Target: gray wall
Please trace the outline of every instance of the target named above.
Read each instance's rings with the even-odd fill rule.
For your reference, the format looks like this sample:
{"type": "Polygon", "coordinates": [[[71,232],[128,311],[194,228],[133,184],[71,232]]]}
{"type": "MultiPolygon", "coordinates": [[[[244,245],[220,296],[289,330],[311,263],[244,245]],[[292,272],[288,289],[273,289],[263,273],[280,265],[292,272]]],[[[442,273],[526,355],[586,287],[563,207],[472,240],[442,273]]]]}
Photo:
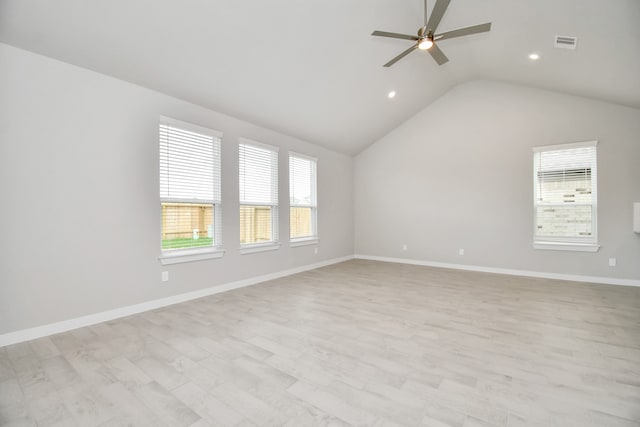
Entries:
{"type": "Polygon", "coordinates": [[[41,56],[0,44],[0,288],[0,334],[125,306],[353,254],[352,161],[350,157],[118,80],[41,56]],[[162,267],[157,260],[160,250],[160,225],[157,128],[160,114],[222,131],[223,248],[227,250],[224,258],[162,267]],[[290,248],[285,237],[279,251],[239,255],[237,143],[240,136],[280,147],[280,236],[288,236],[288,149],[318,158],[319,252],[316,256],[312,246],[290,248]],[[160,277],[163,270],[170,271],[170,281],[162,284],[160,277]]]}
{"type": "Polygon", "coordinates": [[[632,203],[640,200],[640,110],[519,86],[483,81],[476,81],[458,86],[357,156],[354,163],[355,227],[356,254],[542,272],[631,279],[640,279],[640,236],[632,231],[632,203]],[[598,228],[600,251],[596,253],[534,250],[532,246],[532,146],[598,139],[598,228]],[[608,267],[609,257],[617,258],[617,268],[608,267]],[[458,255],[459,247],[465,250],[465,256],[458,255]],[[407,243],[407,252],[401,249],[407,243]]]}

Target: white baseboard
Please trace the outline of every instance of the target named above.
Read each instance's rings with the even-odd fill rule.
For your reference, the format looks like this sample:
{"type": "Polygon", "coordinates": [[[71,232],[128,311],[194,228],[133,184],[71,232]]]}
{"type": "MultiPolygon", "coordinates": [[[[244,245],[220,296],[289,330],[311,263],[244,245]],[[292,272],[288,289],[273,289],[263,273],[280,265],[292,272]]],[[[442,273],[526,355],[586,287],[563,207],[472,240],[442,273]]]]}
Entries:
{"type": "Polygon", "coordinates": [[[0,347],[6,346],[47,336],[107,321],[132,315],[151,310],[227,291],[253,285],[271,280],[354,259],[352,255],[320,262],[233,282],[159,299],[75,318],[0,335],[0,347]]]}
{"type": "Polygon", "coordinates": [[[353,257],[359,259],[398,263],[425,266],[454,269],[501,274],[551,279],[592,283],[640,287],[640,280],[615,278],[596,276],[587,276],[545,272],[530,271],[469,265],[438,262],[399,258],[386,257],[357,254],[353,257]]]}

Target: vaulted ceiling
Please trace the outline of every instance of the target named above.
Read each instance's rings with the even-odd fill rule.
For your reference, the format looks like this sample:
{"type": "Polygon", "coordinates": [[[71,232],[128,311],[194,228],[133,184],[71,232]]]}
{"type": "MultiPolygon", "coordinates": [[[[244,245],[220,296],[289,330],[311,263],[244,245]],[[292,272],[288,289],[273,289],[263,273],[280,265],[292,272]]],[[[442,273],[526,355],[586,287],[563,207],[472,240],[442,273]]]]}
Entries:
{"type": "MultiPolygon", "coordinates": [[[[426,52],[415,52],[388,69],[381,65],[411,45],[409,41],[371,37],[371,31],[378,30],[414,34],[423,23],[422,0],[57,0],[0,0],[0,41],[143,86],[345,153],[356,154],[457,84],[478,78],[506,81],[640,108],[640,0],[452,0],[439,27],[441,31],[492,21],[492,32],[443,41],[439,45],[451,61],[439,67],[426,52]],[[555,35],[578,37],[577,50],[554,49],[555,35]],[[541,56],[536,62],[527,57],[534,51],[541,56]],[[391,89],[398,93],[394,100],[386,97],[391,89]]],[[[436,0],[429,0],[430,9],[436,0]]]]}

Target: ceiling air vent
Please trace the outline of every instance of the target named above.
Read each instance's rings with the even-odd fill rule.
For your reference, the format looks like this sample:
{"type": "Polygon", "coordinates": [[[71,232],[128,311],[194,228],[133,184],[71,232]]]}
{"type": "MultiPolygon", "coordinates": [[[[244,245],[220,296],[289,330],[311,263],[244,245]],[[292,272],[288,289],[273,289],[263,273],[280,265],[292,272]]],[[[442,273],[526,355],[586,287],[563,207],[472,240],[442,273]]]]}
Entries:
{"type": "Polygon", "coordinates": [[[576,49],[577,39],[577,37],[565,36],[555,36],[554,47],[557,48],[572,49],[576,49]]]}

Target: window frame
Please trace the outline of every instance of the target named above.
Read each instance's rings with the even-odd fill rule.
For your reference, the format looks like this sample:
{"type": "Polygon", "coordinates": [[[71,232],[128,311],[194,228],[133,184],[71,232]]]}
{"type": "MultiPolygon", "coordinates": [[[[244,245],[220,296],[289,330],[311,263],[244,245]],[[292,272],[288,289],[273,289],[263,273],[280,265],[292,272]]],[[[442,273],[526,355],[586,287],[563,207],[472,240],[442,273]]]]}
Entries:
{"type": "Polygon", "coordinates": [[[289,232],[290,247],[302,246],[316,243],[319,241],[317,220],[318,218],[317,184],[318,178],[318,159],[314,157],[306,155],[293,151],[288,151],[288,163],[289,169],[288,173],[289,179],[289,213],[291,216],[291,208],[298,207],[306,207],[311,208],[311,224],[312,234],[309,236],[291,237],[291,228],[289,232]],[[293,203],[291,159],[296,158],[308,161],[312,164],[313,177],[310,190],[311,196],[311,203],[307,204],[293,203]]]}
{"type": "Polygon", "coordinates": [[[162,172],[160,167],[161,155],[161,134],[163,125],[207,136],[212,138],[214,173],[212,185],[214,196],[211,200],[168,197],[162,197],[161,185],[158,185],[161,224],[160,229],[160,254],[158,258],[162,265],[166,265],[210,259],[221,258],[225,252],[222,248],[222,212],[221,165],[223,132],[161,115],[158,122],[158,159],[159,165],[158,176],[160,181],[162,172]],[[212,245],[197,247],[166,249],[162,248],[162,215],[163,203],[175,203],[199,205],[211,205],[213,212],[213,236],[212,245]],[[217,192],[218,198],[214,197],[217,192]]]}
{"type": "Polygon", "coordinates": [[[597,213],[598,209],[597,194],[597,162],[598,154],[597,152],[598,140],[533,147],[533,175],[533,245],[534,249],[551,250],[577,251],[582,252],[596,252],[599,248],[598,240],[597,213]],[[594,148],[595,152],[593,163],[591,167],[591,180],[592,184],[591,193],[591,202],[587,203],[583,202],[569,205],[558,203],[551,204],[547,203],[541,203],[537,198],[538,174],[539,170],[536,167],[536,157],[538,153],[569,150],[582,148],[594,148]],[[591,235],[583,237],[581,236],[539,236],[537,231],[538,221],[538,208],[541,206],[591,206],[591,235]]]}
{"type": "MultiPolygon", "coordinates": [[[[238,140],[238,200],[239,204],[238,215],[240,215],[241,206],[267,206],[271,208],[271,240],[263,242],[240,243],[239,254],[247,254],[275,250],[280,249],[279,231],[279,147],[267,144],[246,138],[240,137],[238,140]],[[257,202],[242,201],[240,188],[241,184],[240,170],[241,154],[240,148],[242,145],[249,146],[264,150],[270,151],[272,156],[271,158],[272,162],[271,167],[276,169],[271,171],[271,176],[275,178],[275,183],[272,183],[270,190],[276,194],[271,194],[272,204],[257,202]]],[[[242,232],[240,227],[238,238],[242,232]]]]}

